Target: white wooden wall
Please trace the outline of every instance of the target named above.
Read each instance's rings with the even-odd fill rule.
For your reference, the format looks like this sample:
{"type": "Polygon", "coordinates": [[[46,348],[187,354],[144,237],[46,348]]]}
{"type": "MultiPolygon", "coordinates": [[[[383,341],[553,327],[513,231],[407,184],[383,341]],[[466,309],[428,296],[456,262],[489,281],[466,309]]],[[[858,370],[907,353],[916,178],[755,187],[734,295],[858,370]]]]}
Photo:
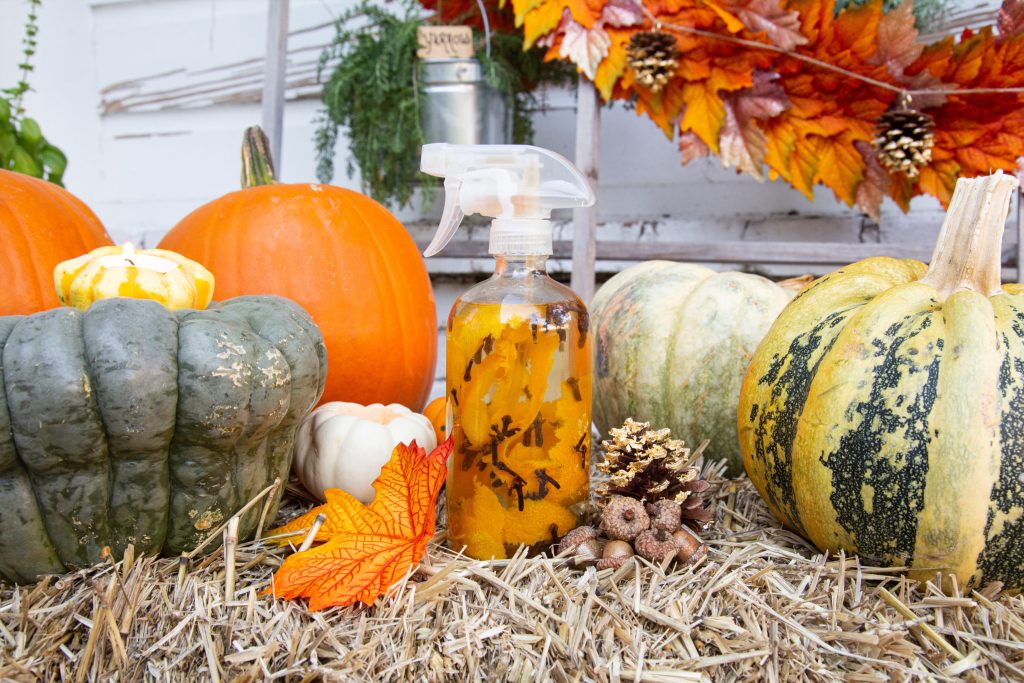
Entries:
{"type": "MultiPolygon", "coordinates": [[[[70,160],[66,185],[94,208],[115,238],[151,246],[180,218],[206,201],[238,187],[240,132],[260,119],[259,92],[265,43],[266,0],[46,0],[42,10],[37,67],[26,103],[49,139],[64,149],[70,160]]],[[[782,183],[760,183],[720,168],[713,159],[682,167],[675,147],[651,123],[618,105],[603,111],[598,197],[600,238],[659,240],[749,240],[755,254],[757,239],[912,242],[932,239],[942,217],[939,205],[930,199],[916,200],[909,216],[888,204],[879,227],[836,202],[829,191],[821,191],[812,203],[782,183]]],[[[330,38],[332,18],[351,4],[348,0],[291,0],[288,91],[281,176],[285,182],[314,179],[313,119],[317,110],[315,76],[318,47],[330,38]]],[[[547,110],[536,115],[537,143],[572,158],[574,139],[573,93],[557,90],[546,95],[547,110]]],[[[0,87],[15,83],[25,5],[23,0],[0,0],[0,87]]],[[[489,262],[438,258],[428,265],[436,277],[439,322],[465,282],[444,275],[489,272],[489,262]]],[[[427,238],[433,209],[398,211],[419,239],[427,238]]],[[[339,142],[336,184],[357,188],[357,181],[345,177],[345,143],[339,142]]],[[[562,223],[555,238],[568,239],[569,224],[562,223]]],[[[625,264],[604,263],[606,273],[625,264]]],[[[770,274],[793,274],[778,268],[770,274]]],[[[479,228],[468,234],[481,239],[479,228]]]]}

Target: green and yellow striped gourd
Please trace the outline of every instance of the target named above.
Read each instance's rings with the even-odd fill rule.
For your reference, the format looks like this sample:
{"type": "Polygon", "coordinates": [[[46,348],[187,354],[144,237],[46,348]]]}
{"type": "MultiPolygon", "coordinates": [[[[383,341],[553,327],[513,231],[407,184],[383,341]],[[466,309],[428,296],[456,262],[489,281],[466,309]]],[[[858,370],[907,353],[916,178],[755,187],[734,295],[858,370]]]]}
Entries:
{"type": "Polygon", "coordinates": [[[875,258],[860,261],[817,280],[784,310],[759,346],[744,380],[739,409],[740,446],[747,472],[775,515],[822,550],[857,552],[865,563],[910,567],[912,577],[955,576],[961,588],[999,581],[1012,590],[1024,588],[1024,286],[1000,284],[1001,238],[1016,180],[998,173],[989,177],[959,180],[929,267],[917,261],[875,258]]]}
{"type": "Polygon", "coordinates": [[[708,455],[726,460],[732,477],[742,473],[743,464],[736,443],[736,406],[743,374],[757,345],[779,313],[809,278],[801,278],[778,284],[754,274],[734,272],[719,273],[701,265],[654,260],[634,265],[611,278],[596,294],[590,308],[596,343],[596,358],[594,394],[594,421],[603,433],[630,418],[651,422],[656,428],[671,428],[674,437],[685,439],[694,446],[704,437],[710,440],[708,455]]]}

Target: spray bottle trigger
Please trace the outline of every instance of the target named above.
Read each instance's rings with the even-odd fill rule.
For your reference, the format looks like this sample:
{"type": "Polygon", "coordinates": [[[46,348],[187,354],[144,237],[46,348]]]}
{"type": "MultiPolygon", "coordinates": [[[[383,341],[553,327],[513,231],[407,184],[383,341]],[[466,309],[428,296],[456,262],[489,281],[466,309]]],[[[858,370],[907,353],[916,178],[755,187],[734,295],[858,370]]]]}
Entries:
{"type": "Polygon", "coordinates": [[[445,177],[444,185],[445,195],[445,202],[438,229],[433,239],[424,252],[425,257],[433,256],[442,250],[451,239],[461,223],[465,215],[460,204],[460,191],[462,183],[460,177],[445,177]]]}

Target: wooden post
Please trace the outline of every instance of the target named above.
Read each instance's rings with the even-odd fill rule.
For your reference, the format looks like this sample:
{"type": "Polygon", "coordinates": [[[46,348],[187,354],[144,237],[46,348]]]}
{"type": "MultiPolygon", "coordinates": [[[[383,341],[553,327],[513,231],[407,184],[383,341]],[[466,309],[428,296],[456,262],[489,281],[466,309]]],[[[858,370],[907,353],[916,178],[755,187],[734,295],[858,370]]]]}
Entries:
{"type": "Polygon", "coordinates": [[[279,173],[282,167],[281,160],[281,152],[283,128],[284,101],[286,82],[289,0],[269,0],[264,80],[262,96],[262,126],[270,141],[271,156],[279,173]]]}
{"type": "MultiPolygon", "coordinates": [[[[598,92],[592,82],[581,76],[579,80],[577,100],[577,113],[575,147],[575,162],[578,168],[589,180],[593,189],[597,191],[599,153],[600,101],[598,92]]],[[[595,291],[596,281],[595,277],[597,213],[596,206],[574,210],[571,286],[584,301],[589,303],[595,291]]]]}

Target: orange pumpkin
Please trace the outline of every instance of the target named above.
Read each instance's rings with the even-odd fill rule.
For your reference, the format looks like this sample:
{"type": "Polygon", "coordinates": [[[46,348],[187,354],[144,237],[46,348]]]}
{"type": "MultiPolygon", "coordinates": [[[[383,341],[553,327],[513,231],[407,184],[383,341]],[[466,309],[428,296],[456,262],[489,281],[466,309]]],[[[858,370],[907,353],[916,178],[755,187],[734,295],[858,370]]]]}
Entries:
{"type": "Polygon", "coordinates": [[[3,286],[0,290],[0,316],[29,314],[60,306],[54,287],[53,272],[58,263],[112,243],[102,223],[82,201],[53,183],[11,171],[0,170],[0,271],[3,275],[3,286]]]}
{"type": "Polygon", "coordinates": [[[447,439],[447,401],[445,395],[434,399],[428,403],[426,407],[423,411],[423,415],[428,418],[433,426],[437,437],[437,444],[443,444],[447,439]]]}
{"type": "Polygon", "coordinates": [[[328,376],[322,402],[399,403],[419,411],[429,395],[435,369],[437,325],[432,288],[421,255],[406,228],[380,204],[356,192],[326,184],[276,184],[264,134],[258,128],[247,129],[243,146],[243,189],[218,198],[187,215],[160,241],[159,248],[172,250],[204,265],[215,275],[219,300],[248,294],[275,294],[293,299],[311,315],[322,332],[328,351],[328,376]]]}

